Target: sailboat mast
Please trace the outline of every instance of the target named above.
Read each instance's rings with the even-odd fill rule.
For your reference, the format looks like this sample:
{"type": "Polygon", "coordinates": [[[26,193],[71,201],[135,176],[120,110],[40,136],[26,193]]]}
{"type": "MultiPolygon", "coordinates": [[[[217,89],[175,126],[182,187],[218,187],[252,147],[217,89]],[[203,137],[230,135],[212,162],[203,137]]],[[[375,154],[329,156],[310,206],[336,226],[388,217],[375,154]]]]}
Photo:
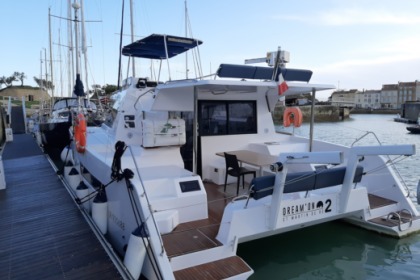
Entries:
{"type": "MultiPolygon", "coordinates": [[[[188,15],[187,6],[187,2],[186,0],[184,1],[185,11],[185,37],[188,37],[188,15]]],[[[188,79],[188,71],[189,73],[188,64],[188,52],[186,52],[185,55],[186,75],[186,79],[188,79]]]]}
{"type": "Polygon", "coordinates": [[[84,15],[84,0],[81,0],[81,18],[82,38],[82,52],[84,56],[85,74],[85,85],[87,93],[87,97],[88,101],[90,100],[89,95],[89,89],[87,65],[88,65],[87,49],[86,42],[85,20],[84,15]]]}
{"type": "Polygon", "coordinates": [[[75,28],[75,44],[76,62],[76,75],[80,75],[79,54],[79,40],[78,36],[79,36],[78,17],[78,10],[80,7],[80,6],[76,0],[75,1],[72,6],[74,8],[75,28]]]}
{"type": "Polygon", "coordinates": [[[61,93],[60,94],[62,99],[63,95],[63,77],[62,70],[61,51],[61,31],[59,28],[59,34],[58,43],[60,47],[58,49],[59,55],[58,53],[59,58],[60,72],[60,89],[61,93]]]}
{"type": "Polygon", "coordinates": [[[45,70],[45,85],[47,93],[48,93],[48,74],[47,59],[47,53],[46,48],[42,48],[44,49],[44,54],[45,70]]]}
{"type": "Polygon", "coordinates": [[[43,61],[42,56],[42,49],[40,52],[40,88],[42,92],[43,88],[43,82],[42,78],[43,80],[42,65],[43,61]]]}
{"type": "MultiPolygon", "coordinates": [[[[134,42],[134,13],[133,0],[130,0],[130,10],[131,34],[131,42],[134,42]]],[[[134,77],[136,76],[135,71],[135,58],[133,57],[131,58],[132,62],[132,76],[134,77]]]]}
{"type": "Polygon", "coordinates": [[[49,8],[48,11],[49,32],[49,54],[50,58],[49,62],[51,75],[51,93],[53,100],[54,98],[54,94],[53,77],[53,68],[52,51],[52,43],[51,26],[51,14],[50,12],[51,8],[49,8]]]}
{"type": "MultiPolygon", "coordinates": [[[[67,67],[68,71],[68,96],[71,97],[72,95],[72,83],[74,80],[74,59],[73,50],[72,25],[72,21],[68,19],[67,24],[67,34],[68,46],[68,51],[67,55],[68,59],[67,67]]],[[[67,18],[70,19],[72,18],[71,7],[71,0],[68,0],[67,3],[67,18]]]]}

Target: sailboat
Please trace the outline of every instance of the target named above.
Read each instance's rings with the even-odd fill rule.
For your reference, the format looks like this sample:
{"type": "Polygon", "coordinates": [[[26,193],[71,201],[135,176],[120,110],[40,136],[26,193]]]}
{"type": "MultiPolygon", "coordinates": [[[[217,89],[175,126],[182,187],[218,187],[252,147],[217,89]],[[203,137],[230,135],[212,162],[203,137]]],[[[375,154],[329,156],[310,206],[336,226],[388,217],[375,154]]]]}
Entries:
{"type": "MultiPolygon", "coordinates": [[[[247,279],[253,272],[252,268],[236,254],[237,244],[335,220],[344,220],[364,228],[399,238],[420,231],[420,214],[409,197],[389,158],[394,155],[410,156],[415,153],[414,145],[368,146],[347,147],[285,133],[276,133],[272,113],[277,103],[286,96],[332,89],[334,85],[310,83],[312,70],[286,68],[282,63],[280,52],[276,51],[267,56],[267,61],[274,59],[274,67],[221,64],[212,79],[170,80],[164,83],[143,78],[131,77],[124,81],[124,88],[113,96],[115,117],[112,124],[88,128],[81,138],[87,145],[81,150],[73,140],[70,160],[76,175],[65,174],[71,181],[76,199],[92,217],[114,248],[124,259],[124,263],[135,280],[141,275],[149,279],[182,279],[187,276],[196,279],[247,279]],[[236,178],[227,175],[226,154],[235,155],[242,166],[255,171],[255,176],[244,176],[247,188],[236,187],[236,178]]],[[[169,69],[170,59],[200,46],[202,41],[187,37],[153,34],[123,47],[123,55],[139,58],[167,60],[169,69]]],[[[288,125],[300,125],[298,106],[287,110],[288,125]]]]}
{"type": "MultiPolygon", "coordinates": [[[[53,105],[49,112],[43,115],[39,122],[39,126],[37,138],[41,145],[42,146],[47,149],[51,148],[61,150],[68,145],[72,139],[72,137],[69,130],[72,125],[73,117],[72,115],[81,110],[86,118],[89,125],[100,125],[104,120],[103,115],[94,102],[84,96],[86,96],[83,84],[80,74],[79,55],[76,54],[76,76],[74,89],[71,97],[61,98],[55,98],[52,92],[52,97],[53,105]]],[[[78,11],[80,7],[79,3],[74,3],[73,7],[75,11],[74,15],[76,46],[75,48],[77,53],[79,52],[78,40],[78,11]]],[[[51,32],[50,33],[50,66],[52,64],[51,32]]],[[[84,46],[83,51],[86,57],[86,49],[84,46]]],[[[70,0],[69,2],[69,11],[70,9],[70,0]]],[[[73,49],[71,45],[69,49],[73,49]]],[[[48,28],[51,30],[51,26],[48,28]]]]}

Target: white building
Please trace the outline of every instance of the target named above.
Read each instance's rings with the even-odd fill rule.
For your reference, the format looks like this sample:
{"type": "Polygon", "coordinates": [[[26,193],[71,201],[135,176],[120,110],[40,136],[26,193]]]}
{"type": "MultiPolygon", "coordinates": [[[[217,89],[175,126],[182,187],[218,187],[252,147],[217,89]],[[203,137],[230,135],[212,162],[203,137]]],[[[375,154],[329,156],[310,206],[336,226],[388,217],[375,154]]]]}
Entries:
{"type": "Polygon", "coordinates": [[[355,89],[351,89],[353,90],[346,91],[342,90],[333,92],[330,98],[331,102],[331,106],[332,105],[343,107],[355,107],[356,101],[356,96],[359,90],[355,89]]]}
{"type": "Polygon", "coordinates": [[[377,109],[381,108],[380,98],[381,94],[381,90],[368,90],[361,92],[357,92],[356,97],[356,108],[371,109],[377,109]]]}
{"type": "Polygon", "coordinates": [[[348,90],[341,90],[333,92],[329,99],[332,105],[343,107],[351,107],[367,109],[400,109],[402,104],[408,101],[420,101],[420,81],[417,80],[413,82],[398,82],[398,84],[388,84],[382,85],[382,90],[368,90],[361,92],[356,89],[348,90]]]}

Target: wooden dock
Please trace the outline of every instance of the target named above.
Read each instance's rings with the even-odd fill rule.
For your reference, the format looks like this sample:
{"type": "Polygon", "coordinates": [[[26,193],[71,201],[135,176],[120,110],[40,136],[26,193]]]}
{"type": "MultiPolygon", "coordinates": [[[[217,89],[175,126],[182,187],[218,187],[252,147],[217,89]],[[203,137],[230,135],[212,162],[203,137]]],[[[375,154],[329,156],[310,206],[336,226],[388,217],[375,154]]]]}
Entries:
{"type": "Polygon", "coordinates": [[[2,154],[6,184],[6,189],[0,190],[0,279],[125,279],[108,255],[54,171],[48,159],[42,152],[31,135],[27,134],[14,134],[14,142],[8,142],[2,154]]]}

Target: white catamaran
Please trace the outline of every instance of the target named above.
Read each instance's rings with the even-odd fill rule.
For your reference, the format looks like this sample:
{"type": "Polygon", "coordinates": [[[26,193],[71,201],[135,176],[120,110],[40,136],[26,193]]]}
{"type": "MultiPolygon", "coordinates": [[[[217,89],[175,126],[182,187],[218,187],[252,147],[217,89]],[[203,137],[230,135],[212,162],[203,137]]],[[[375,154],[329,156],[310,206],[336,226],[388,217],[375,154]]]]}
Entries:
{"type": "MultiPolygon", "coordinates": [[[[355,146],[350,148],[288,134],[276,133],[272,113],[280,98],[289,94],[310,93],[335,88],[330,85],[310,84],[311,71],[287,68],[276,62],[273,67],[221,64],[214,79],[195,79],[172,81],[161,83],[142,78],[127,78],[122,90],[115,94],[113,123],[105,123],[100,127],[87,127],[86,134],[75,132],[71,159],[78,172],[65,174],[78,197],[115,249],[124,259],[124,263],[135,279],[141,274],[150,279],[246,279],[254,272],[236,253],[238,243],[274,235],[333,220],[343,219],[362,227],[396,237],[402,237],[420,230],[419,214],[398,177],[389,157],[393,155],[411,156],[415,153],[415,145],[375,146],[355,146]],[[235,177],[226,176],[226,158],[226,153],[235,155],[238,162],[252,174],[244,176],[248,186],[242,189],[235,177]],[[223,192],[225,180],[234,191],[223,192]],[[79,140],[86,141],[86,146],[80,147],[79,140]],[[85,200],[96,195],[94,202],[85,200]]],[[[165,60],[199,46],[202,42],[195,39],[155,34],[123,47],[123,54],[132,57],[165,60]]],[[[286,108],[286,121],[299,125],[301,119],[299,108],[286,108]]],[[[281,63],[279,52],[275,52],[276,61],[281,63]]]]}

